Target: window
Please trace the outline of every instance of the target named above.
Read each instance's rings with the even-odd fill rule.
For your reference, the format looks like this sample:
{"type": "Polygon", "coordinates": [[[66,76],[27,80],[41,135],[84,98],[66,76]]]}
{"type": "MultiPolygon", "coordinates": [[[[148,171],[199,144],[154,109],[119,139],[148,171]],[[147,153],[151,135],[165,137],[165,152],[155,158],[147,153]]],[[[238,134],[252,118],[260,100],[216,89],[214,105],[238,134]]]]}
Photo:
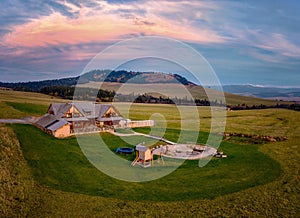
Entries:
{"type": "Polygon", "coordinates": [[[73,113],[73,117],[77,118],[80,117],[80,114],[75,112],[73,113]]]}
{"type": "Polygon", "coordinates": [[[86,111],[85,114],[86,115],[88,116],[92,114],[91,111],[86,111]]]}

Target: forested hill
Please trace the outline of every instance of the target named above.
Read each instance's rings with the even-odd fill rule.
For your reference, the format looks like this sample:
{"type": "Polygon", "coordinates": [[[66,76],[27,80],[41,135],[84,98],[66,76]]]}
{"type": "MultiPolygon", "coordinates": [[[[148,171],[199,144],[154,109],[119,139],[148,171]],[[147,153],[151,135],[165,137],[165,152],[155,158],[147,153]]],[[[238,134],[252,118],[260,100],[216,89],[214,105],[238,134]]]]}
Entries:
{"type": "Polygon", "coordinates": [[[25,91],[36,92],[40,92],[41,89],[46,87],[63,86],[68,86],[66,87],[74,86],[77,82],[79,77],[72,77],[68,78],[59,79],[51,80],[38,81],[30,82],[24,82],[10,83],[6,83],[0,82],[0,87],[3,87],[12,89],[18,91],[25,91]]]}
{"type": "Polygon", "coordinates": [[[153,72],[137,72],[121,70],[117,71],[103,70],[93,70],[82,75],[79,81],[79,77],[73,77],[60,79],[39,81],[29,82],[22,82],[12,83],[0,82],[0,87],[10,88],[11,89],[21,91],[26,91],[39,92],[43,88],[47,87],[62,86],[70,87],[76,85],[78,81],[79,83],[98,82],[108,82],[127,83],[125,82],[142,84],[157,83],[180,83],[184,85],[196,85],[189,81],[185,78],[177,74],[169,74],[153,72]]]}
{"type": "Polygon", "coordinates": [[[168,74],[160,72],[138,72],[122,70],[117,71],[103,70],[93,70],[81,76],[80,81],[80,83],[97,82],[102,82],[133,83],[141,84],[162,83],[180,83],[184,85],[196,85],[185,78],[177,74],[168,74]]]}

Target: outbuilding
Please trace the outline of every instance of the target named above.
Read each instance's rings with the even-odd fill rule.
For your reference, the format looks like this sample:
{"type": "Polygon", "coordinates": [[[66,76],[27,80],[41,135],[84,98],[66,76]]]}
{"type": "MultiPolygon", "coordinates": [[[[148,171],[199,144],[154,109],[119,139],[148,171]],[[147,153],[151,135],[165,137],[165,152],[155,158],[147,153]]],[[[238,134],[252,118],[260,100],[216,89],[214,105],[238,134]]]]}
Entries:
{"type": "Polygon", "coordinates": [[[152,165],[153,157],[153,155],[151,149],[144,145],[140,143],[141,144],[136,145],[135,149],[136,151],[136,157],[134,161],[133,161],[131,165],[134,166],[136,164],[137,164],[143,167],[148,167],[152,165]]]}

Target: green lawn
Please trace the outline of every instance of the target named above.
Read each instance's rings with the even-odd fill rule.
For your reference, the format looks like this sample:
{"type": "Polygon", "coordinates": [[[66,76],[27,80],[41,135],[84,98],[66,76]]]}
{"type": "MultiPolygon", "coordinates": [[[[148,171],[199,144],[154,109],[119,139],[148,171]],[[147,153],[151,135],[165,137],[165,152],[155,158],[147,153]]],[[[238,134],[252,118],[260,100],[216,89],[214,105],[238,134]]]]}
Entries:
{"type": "MultiPolygon", "coordinates": [[[[241,145],[226,143],[221,144],[221,149],[230,156],[225,159],[213,159],[209,164],[202,168],[198,168],[198,161],[187,161],[179,168],[174,172],[161,179],[142,183],[138,183],[126,182],[111,178],[99,171],[89,163],[78,146],[76,138],[60,139],[56,139],[44,133],[35,127],[27,125],[11,125],[20,140],[24,156],[32,170],[35,179],[41,184],[60,190],[112,198],[122,199],[156,201],[171,201],[201,199],[209,199],[235,192],[259,185],[265,184],[274,180],[280,175],[281,169],[278,163],[266,155],[258,151],[258,145],[241,145]],[[34,135],[35,140],[31,140],[34,135]]],[[[112,152],[118,147],[133,146],[124,142],[118,137],[106,133],[101,135],[105,142],[110,145],[112,152]]],[[[145,143],[151,143],[150,139],[143,138],[136,140],[149,140],[145,143]]],[[[96,135],[90,135],[84,137],[96,137],[96,135]]],[[[149,170],[140,168],[141,171],[149,170]]]]}
{"type": "Polygon", "coordinates": [[[36,104],[28,103],[7,102],[1,102],[0,100],[0,119],[7,118],[23,118],[27,116],[40,116],[46,113],[47,110],[49,106],[36,104]]]}
{"type": "Polygon", "coordinates": [[[34,104],[28,103],[24,103],[10,102],[6,102],[6,104],[14,109],[24,113],[24,114],[33,115],[41,115],[45,114],[49,106],[45,105],[34,104]]]}
{"type": "Polygon", "coordinates": [[[10,90],[0,90],[0,101],[7,102],[27,103],[40,105],[44,105],[49,106],[50,103],[53,102],[68,102],[67,100],[61,99],[51,96],[39,93],[31,92],[14,91],[10,90]]]}
{"type": "Polygon", "coordinates": [[[7,118],[11,119],[18,118],[23,118],[25,114],[20,111],[16,109],[15,109],[7,104],[6,102],[0,102],[0,118],[3,119],[7,118]]]}

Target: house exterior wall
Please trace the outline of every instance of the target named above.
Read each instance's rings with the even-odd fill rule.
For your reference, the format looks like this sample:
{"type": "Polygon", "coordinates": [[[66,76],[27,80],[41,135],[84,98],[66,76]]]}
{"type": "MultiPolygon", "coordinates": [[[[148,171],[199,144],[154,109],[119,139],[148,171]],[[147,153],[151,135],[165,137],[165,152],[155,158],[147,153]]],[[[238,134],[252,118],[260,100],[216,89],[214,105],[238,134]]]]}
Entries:
{"type": "Polygon", "coordinates": [[[97,121],[96,124],[98,127],[103,127],[104,126],[104,122],[101,122],[97,121]]]}
{"type": "Polygon", "coordinates": [[[113,107],[110,107],[103,116],[103,117],[118,116],[122,116],[116,111],[115,111],[113,107]]]}
{"type": "Polygon", "coordinates": [[[54,136],[58,138],[62,138],[70,136],[70,125],[65,125],[55,131],[54,134],[54,136]]]}
{"type": "Polygon", "coordinates": [[[54,112],[52,104],[49,106],[48,112],[47,110],[47,113],[55,115],[54,114],[54,112]]]}
{"type": "Polygon", "coordinates": [[[73,106],[63,115],[63,118],[80,117],[83,117],[83,115],[73,106]]]}
{"type": "Polygon", "coordinates": [[[152,158],[151,150],[147,149],[147,150],[143,152],[144,151],[139,151],[139,158],[146,161],[149,160],[153,159],[152,158]]]}

